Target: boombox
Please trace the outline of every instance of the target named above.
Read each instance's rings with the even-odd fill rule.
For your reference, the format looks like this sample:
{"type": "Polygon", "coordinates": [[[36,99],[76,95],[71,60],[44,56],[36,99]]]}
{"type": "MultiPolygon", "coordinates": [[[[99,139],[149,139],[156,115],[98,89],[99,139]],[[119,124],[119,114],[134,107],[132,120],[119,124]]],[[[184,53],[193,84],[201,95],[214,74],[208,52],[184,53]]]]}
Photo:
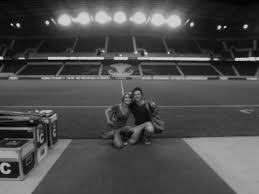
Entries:
{"type": "Polygon", "coordinates": [[[46,129],[39,119],[31,117],[25,116],[19,116],[15,117],[6,117],[5,120],[1,119],[0,120],[0,138],[27,138],[33,139],[36,149],[36,160],[37,164],[44,158],[46,157],[48,152],[47,137],[47,133],[46,129]]]}
{"type": "Polygon", "coordinates": [[[35,157],[35,145],[32,139],[28,139],[12,138],[8,139],[8,138],[1,141],[0,142],[0,180],[22,180],[34,169],[36,164],[35,157]]]}

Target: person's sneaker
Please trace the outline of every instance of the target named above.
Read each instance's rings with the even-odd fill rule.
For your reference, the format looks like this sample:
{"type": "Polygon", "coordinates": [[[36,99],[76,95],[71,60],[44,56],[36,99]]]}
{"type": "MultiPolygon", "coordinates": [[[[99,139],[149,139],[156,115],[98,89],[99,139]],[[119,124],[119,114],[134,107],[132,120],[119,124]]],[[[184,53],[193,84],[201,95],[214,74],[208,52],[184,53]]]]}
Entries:
{"type": "Polygon", "coordinates": [[[145,145],[150,145],[152,143],[151,140],[151,134],[146,132],[145,134],[144,132],[143,139],[142,140],[145,145]]]}
{"type": "Polygon", "coordinates": [[[105,139],[112,139],[114,135],[114,131],[107,131],[109,132],[105,132],[102,134],[102,138],[105,139]]]}
{"type": "Polygon", "coordinates": [[[144,141],[143,141],[145,145],[149,145],[152,144],[151,139],[152,138],[145,138],[144,141]]]}

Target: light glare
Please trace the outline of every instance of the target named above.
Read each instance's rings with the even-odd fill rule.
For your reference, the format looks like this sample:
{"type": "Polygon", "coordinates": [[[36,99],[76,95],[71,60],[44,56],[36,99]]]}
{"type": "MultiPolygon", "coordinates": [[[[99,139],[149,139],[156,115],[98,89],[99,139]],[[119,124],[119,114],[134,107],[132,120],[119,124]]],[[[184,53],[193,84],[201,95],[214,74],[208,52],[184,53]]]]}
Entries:
{"type": "Polygon", "coordinates": [[[71,17],[69,15],[65,14],[61,15],[58,19],[58,23],[63,26],[67,26],[71,25],[72,21],[71,17]]]}
{"type": "Polygon", "coordinates": [[[170,26],[168,27],[175,28],[179,27],[182,23],[181,18],[177,15],[171,15],[167,20],[167,24],[170,26]]]}
{"type": "Polygon", "coordinates": [[[151,23],[155,26],[160,26],[164,24],[165,23],[165,19],[163,15],[158,13],[157,13],[153,15],[152,15],[151,19],[151,23]]]}
{"type": "Polygon", "coordinates": [[[126,22],[127,21],[127,17],[125,13],[120,11],[118,13],[117,11],[114,15],[113,19],[116,23],[121,24],[126,22]]]}
{"type": "Polygon", "coordinates": [[[141,24],[145,23],[147,19],[145,14],[141,12],[137,12],[132,16],[131,21],[134,22],[136,24],[141,24]]]}
{"type": "Polygon", "coordinates": [[[74,22],[78,23],[82,25],[86,25],[90,23],[91,21],[91,19],[88,13],[84,12],[83,12],[79,13],[79,14],[74,20],[74,22]]]}
{"type": "Polygon", "coordinates": [[[95,21],[101,24],[103,24],[108,23],[111,19],[111,18],[107,13],[103,11],[98,11],[100,12],[96,13],[95,17],[95,21]]]}

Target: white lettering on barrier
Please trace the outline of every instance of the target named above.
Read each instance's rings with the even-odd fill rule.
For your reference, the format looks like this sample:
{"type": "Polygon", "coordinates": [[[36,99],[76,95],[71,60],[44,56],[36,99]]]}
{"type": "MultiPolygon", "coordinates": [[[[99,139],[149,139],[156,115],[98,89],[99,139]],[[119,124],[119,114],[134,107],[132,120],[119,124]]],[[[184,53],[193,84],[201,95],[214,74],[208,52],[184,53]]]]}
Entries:
{"type": "Polygon", "coordinates": [[[37,130],[37,138],[38,142],[42,144],[43,142],[44,144],[44,133],[40,131],[42,130],[37,130]]]}
{"type": "Polygon", "coordinates": [[[4,162],[5,163],[1,163],[0,166],[0,172],[3,174],[7,175],[11,173],[11,170],[7,168],[10,168],[12,166],[8,163],[4,162]]]}
{"type": "Polygon", "coordinates": [[[52,133],[53,137],[56,137],[57,136],[56,129],[57,128],[54,128],[52,133]]]}

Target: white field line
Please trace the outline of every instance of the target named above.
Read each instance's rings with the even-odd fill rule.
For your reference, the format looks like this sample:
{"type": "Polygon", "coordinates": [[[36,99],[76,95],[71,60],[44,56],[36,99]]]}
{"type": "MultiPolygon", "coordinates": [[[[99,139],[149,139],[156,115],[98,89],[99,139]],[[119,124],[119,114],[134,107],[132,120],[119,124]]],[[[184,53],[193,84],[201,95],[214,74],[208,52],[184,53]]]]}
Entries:
{"type": "MultiPolygon", "coordinates": [[[[0,108],[104,108],[111,107],[108,105],[99,106],[81,105],[10,105],[6,106],[0,105],[0,108]]],[[[255,107],[259,107],[259,104],[242,104],[238,105],[161,105],[158,107],[163,108],[238,108],[255,107]]]]}
{"type": "Polygon", "coordinates": [[[121,87],[121,90],[123,96],[124,94],[124,89],[123,82],[124,81],[120,80],[121,85],[120,83],[121,87]]]}

